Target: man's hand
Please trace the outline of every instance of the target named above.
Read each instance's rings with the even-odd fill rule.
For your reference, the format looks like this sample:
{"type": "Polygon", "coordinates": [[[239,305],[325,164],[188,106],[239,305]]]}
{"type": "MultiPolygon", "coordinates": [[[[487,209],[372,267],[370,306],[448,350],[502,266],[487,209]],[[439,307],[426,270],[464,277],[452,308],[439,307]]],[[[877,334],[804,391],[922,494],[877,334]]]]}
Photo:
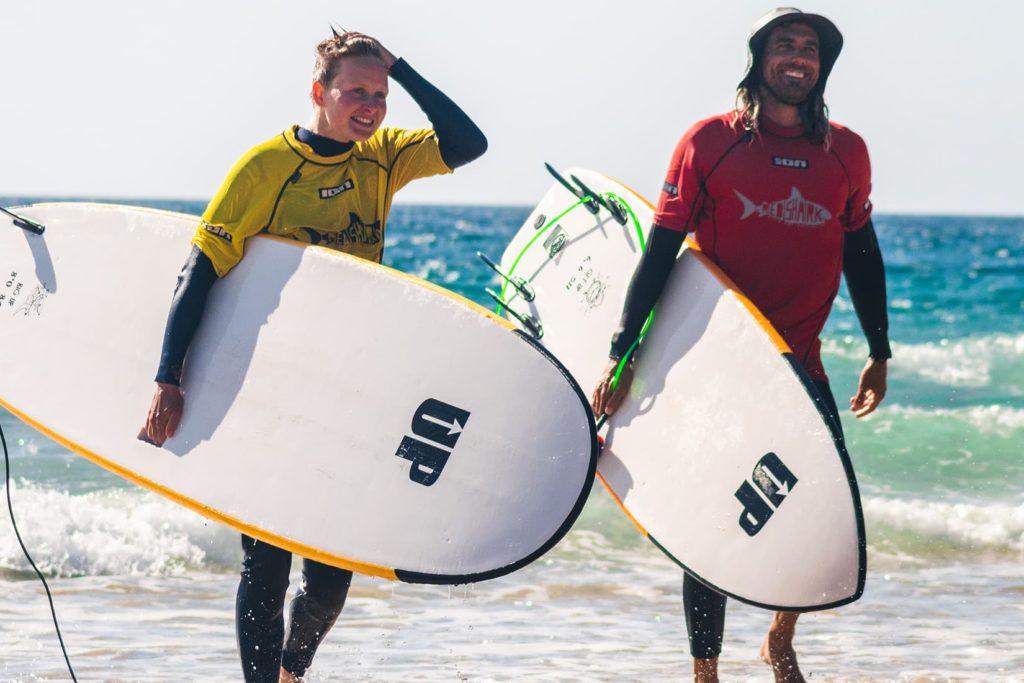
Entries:
{"type": "Polygon", "coordinates": [[[184,406],[184,400],[180,387],[176,385],[163,383],[157,383],[157,387],[147,416],[145,425],[138,435],[139,439],[157,446],[162,446],[167,439],[174,435],[182,417],[184,406]]]}
{"type": "Polygon", "coordinates": [[[602,374],[598,384],[593,392],[591,405],[595,416],[599,417],[603,414],[612,415],[618,408],[627,395],[633,378],[633,366],[631,362],[624,367],[614,392],[612,392],[612,384],[620,361],[611,359],[602,374]]]}
{"type": "Polygon", "coordinates": [[[886,395],[887,387],[887,363],[883,361],[877,361],[869,358],[860,376],[858,388],[856,395],[850,399],[850,406],[856,417],[861,418],[873,412],[880,404],[886,395]]]}

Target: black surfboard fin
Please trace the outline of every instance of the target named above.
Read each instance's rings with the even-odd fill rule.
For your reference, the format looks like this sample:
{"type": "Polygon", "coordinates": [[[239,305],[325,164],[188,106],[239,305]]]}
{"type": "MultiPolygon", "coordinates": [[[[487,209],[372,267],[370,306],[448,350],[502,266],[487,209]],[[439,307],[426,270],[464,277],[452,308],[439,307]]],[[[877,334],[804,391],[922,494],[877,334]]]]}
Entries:
{"type": "Polygon", "coordinates": [[[580,200],[584,205],[592,214],[597,215],[600,209],[599,200],[594,197],[583,192],[579,187],[575,187],[567,180],[553,167],[549,163],[545,162],[545,167],[552,176],[564,187],[580,200]]]}
{"type": "Polygon", "coordinates": [[[506,274],[488,257],[483,253],[478,251],[477,256],[493,271],[515,289],[525,301],[530,302],[534,300],[536,296],[534,290],[524,278],[518,277],[513,277],[506,274]]]}
{"type": "Polygon", "coordinates": [[[521,314],[510,308],[504,300],[499,295],[488,288],[485,288],[485,292],[500,306],[506,310],[509,314],[523,325],[535,339],[541,339],[543,336],[543,328],[540,322],[532,316],[527,314],[521,314]]]}
{"type": "Polygon", "coordinates": [[[591,197],[603,207],[609,211],[620,225],[625,225],[627,221],[627,217],[625,209],[617,202],[608,200],[596,192],[592,190],[578,178],[574,175],[569,175],[573,182],[578,185],[582,192],[591,197]]]}
{"type": "Polygon", "coordinates": [[[34,234],[41,235],[45,232],[45,226],[39,223],[12,212],[5,208],[0,207],[0,212],[12,217],[14,225],[34,234]]]}

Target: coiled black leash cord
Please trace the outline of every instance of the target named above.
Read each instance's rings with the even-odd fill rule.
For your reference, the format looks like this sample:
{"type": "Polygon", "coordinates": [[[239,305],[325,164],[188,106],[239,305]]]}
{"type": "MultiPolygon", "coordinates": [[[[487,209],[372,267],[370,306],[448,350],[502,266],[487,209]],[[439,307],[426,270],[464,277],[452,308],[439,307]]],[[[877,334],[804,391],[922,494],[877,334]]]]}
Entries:
{"type": "Polygon", "coordinates": [[[16,524],[11,498],[10,475],[10,466],[7,446],[2,427],[0,427],[0,441],[3,447],[5,466],[5,483],[7,503],[11,521],[18,542],[25,556],[42,583],[46,592],[56,632],[71,679],[76,683],[77,681],[64,644],[58,622],[51,593],[45,578],[35,564],[22,540],[16,524]]]}

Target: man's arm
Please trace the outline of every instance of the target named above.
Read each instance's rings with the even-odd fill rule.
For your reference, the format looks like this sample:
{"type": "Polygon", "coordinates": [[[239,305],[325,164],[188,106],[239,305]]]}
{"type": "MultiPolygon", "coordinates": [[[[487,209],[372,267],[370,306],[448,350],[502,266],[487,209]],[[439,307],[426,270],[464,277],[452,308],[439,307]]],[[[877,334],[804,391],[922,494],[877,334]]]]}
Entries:
{"type": "Polygon", "coordinates": [[[873,225],[870,219],[865,226],[856,231],[845,233],[843,252],[844,264],[843,269],[853,304],[869,346],[869,359],[861,374],[857,392],[851,400],[851,408],[857,417],[863,417],[874,411],[882,401],[887,391],[887,361],[892,356],[888,335],[887,297],[884,264],[873,225]]]}
{"type": "Polygon", "coordinates": [[[673,267],[686,233],[655,225],[652,229],[646,249],[629,284],[619,327],[613,336],[609,355],[611,360],[606,367],[592,396],[592,405],[596,415],[611,414],[617,409],[625,395],[632,376],[629,369],[624,370],[613,395],[611,385],[621,359],[633,353],[635,343],[650,312],[654,307],[664,288],[673,267]]]}
{"type": "Polygon", "coordinates": [[[649,238],[646,249],[630,282],[627,293],[619,326],[613,336],[609,355],[611,359],[620,360],[626,356],[637,339],[650,312],[654,307],[665,286],[685,237],[685,233],[660,226],[654,224],[649,238]]]}

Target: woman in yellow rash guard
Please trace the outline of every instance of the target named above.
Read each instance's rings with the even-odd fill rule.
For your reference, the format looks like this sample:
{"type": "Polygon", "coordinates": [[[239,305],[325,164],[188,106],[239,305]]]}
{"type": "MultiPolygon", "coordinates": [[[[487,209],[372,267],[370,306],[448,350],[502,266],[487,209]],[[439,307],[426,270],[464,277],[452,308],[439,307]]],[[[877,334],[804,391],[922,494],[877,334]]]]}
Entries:
{"type": "MultiPolygon", "coordinates": [[[[314,114],[308,127],[295,126],[248,151],[234,167],[204,213],[192,241],[193,248],[178,280],[165,333],[152,405],[139,438],[159,446],[175,432],[183,412],[182,371],[187,350],[201,318],[210,288],[243,258],[245,239],[263,232],[324,246],[377,262],[381,261],[386,223],[394,193],[414,179],[447,173],[481,156],[487,149],[486,137],[459,107],[373,38],[353,32],[335,35],[319,44],[311,96],[314,114]],[[432,129],[408,130],[380,127],[385,115],[389,76],[404,87],[427,115],[432,129]]],[[[236,605],[236,627],[244,677],[247,682],[297,681],[310,665],[317,648],[343,608],[352,573],[304,558],[302,585],[292,601],[287,632],[283,615],[292,553],[243,535],[243,568],[236,605]]]]}

